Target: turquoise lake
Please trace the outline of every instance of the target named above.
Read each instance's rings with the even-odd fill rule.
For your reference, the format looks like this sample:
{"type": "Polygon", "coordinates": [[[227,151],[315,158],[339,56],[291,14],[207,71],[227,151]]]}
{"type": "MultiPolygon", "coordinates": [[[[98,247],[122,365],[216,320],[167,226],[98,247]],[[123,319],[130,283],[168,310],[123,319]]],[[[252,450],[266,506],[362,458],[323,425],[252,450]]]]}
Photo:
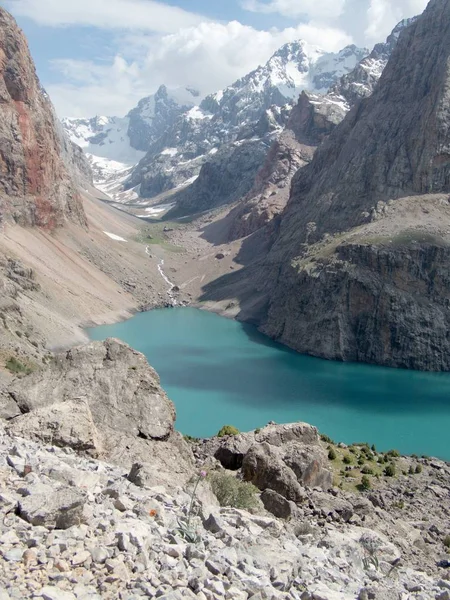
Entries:
{"type": "Polygon", "coordinates": [[[89,329],[88,334],[94,341],[116,336],[146,355],[150,364],[158,371],[163,386],[177,407],[177,430],[192,436],[207,437],[215,434],[225,424],[231,424],[244,431],[263,426],[272,419],[278,423],[300,421],[309,422],[337,441],[375,443],[379,450],[397,449],[403,453],[436,456],[450,461],[450,373],[426,373],[350,363],[333,362],[300,355],[266,338],[253,327],[193,308],[176,308],[155,310],[137,314],[128,321],[89,329]]]}

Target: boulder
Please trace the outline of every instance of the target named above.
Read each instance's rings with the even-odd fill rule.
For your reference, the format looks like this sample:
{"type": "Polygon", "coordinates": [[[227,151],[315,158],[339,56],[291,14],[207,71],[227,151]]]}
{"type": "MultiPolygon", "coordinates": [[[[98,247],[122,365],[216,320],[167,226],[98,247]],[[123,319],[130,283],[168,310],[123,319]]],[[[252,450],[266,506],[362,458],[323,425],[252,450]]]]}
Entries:
{"type": "Polygon", "coordinates": [[[58,355],[47,369],[37,372],[14,383],[9,390],[22,412],[29,412],[62,402],[84,402],[88,404],[95,425],[102,429],[110,429],[146,439],[165,440],[172,434],[175,417],[175,408],[161,387],[158,375],[148,364],[144,355],[134,350],[124,343],[115,339],[108,339],[103,342],[95,342],[71,349],[58,355]]]}
{"type": "Polygon", "coordinates": [[[262,490],[269,489],[275,491],[289,501],[299,502],[303,500],[304,494],[301,488],[305,486],[327,489],[332,486],[332,473],[326,468],[328,463],[325,451],[320,444],[319,434],[316,428],[304,423],[295,423],[284,425],[270,424],[255,434],[244,434],[237,439],[226,443],[220,450],[223,456],[225,451],[229,451],[236,461],[238,457],[238,448],[243,452],[253,437],[254,443],[249,448],[242,461],[242,470],[244,478],[252,483],[262,490]]]}
{"type": "Polygon", "coordinates": [[[278,518],[287,519],[295,515],[296,511],[296,505],[292,502],[288,501],[287,499],[271,489],[265,489],[261,495],[261,499],[264,505],[265,509],[278,518]]]}
{"type": "Polygon", "coordinates": [[[21,518],[35,526],[43,526],[49,529],[67,529],[73,526],[81,524],[83,508],[85,503],[85,496],[80,492],[72,488],[62,488],[56,491],[52,490],[48,493],[38,493],[29,495],[19,501],[18,513],[21,518]]]}
{"type": "Polygon", "coordinates": [[[252,446],[244,458],[242,469],[243,476],[246,481],[250,481],[261,490],[268,488],[277,492],[288,500],[301,503],[304,499],[304,494],[294,472],[282,461],[279,452],[273,447],[266,443],[252,446]]]}

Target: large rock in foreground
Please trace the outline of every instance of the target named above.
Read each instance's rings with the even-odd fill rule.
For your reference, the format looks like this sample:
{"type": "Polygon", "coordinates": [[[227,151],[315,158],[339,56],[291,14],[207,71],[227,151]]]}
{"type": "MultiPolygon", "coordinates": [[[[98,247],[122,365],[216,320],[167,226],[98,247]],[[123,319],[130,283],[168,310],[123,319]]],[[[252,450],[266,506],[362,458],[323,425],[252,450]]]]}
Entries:
{"type": "Polygon", "coordinates": [[[56,356],[48,368],[14,382],[8,390],[10,396],[15,402],[21,414],[9,422],[8,429],[12,434],[62,446],[68,446],[95,456],[107,457],[115,462],[129,466],[135,461],[148,462],[150,457],[158,467],[155,471],[155,485],[161,478],[161,471],[168,475],[162,479],[183,481],[191,474],[191,452],[179,434],[174,432],[175,408],[161,387],[158,375],[148,364],[145,356],[117,339],[108,339],[103,342],[95,342],[71,349],[56,356]]]}
{"type": "Polygon", "coordinates": [[[109,339],[104,342],[95,342],[75,348],[56,356],[50,367],[17,382],[9,391],[23,413],[42,409],[50,405],[63,402],[77,402],[82,406],[87,401],[96,427],[109,428],[145,439],[166,440],[174,432],[175,408],[161,387],[158,375],[148,364],[144,355],[134,350],[119,340],[109,339]]]}

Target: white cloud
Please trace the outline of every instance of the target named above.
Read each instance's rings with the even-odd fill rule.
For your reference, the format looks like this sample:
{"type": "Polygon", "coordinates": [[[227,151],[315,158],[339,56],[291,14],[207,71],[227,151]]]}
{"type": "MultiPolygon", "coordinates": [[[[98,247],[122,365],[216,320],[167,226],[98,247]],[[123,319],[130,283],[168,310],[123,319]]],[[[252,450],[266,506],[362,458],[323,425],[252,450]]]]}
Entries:
{"type": "Polygon", "coordinates": [[[133,29],[166,33],[176,31],[182,27],[188,27],[205,20],[205,18],[177,7],[152,0],[8,0],[7,4],[15,15],[29,17],[39,24],[54,27],[72,25],[90,26],[108,29],[133,29]]]}
{"type": "Polygon", "coordinates": [[[176,33],[164,36],[130,35],[121,38],[119,44],[123,52],[110,64],[97,64],[89,61],[63,60],[54,61],[54,66],[64,77],[63,83],[46,86],[48,91],[60,115],[87,116],[97,113],[123,115],[144,96],[152,93],[163,83],[170,87],[191,86],[198,88],[204,94],[221,89],[268,60],[274,51],[286,42],[301,39],[320,46],[329,51],[338,50],[352,40],[341,31],[328,27],[320,27],[313,24],[303,24],[295,28],[289,28],[279,31],[259,31],[234,21],[227,24],[210,22],[183,29],[176,33]]]}
{"type": "Polygon", "coordinates": [[[365,30],[366,38],[372,42],[375,42],[382,38],[386,37],[397,23],[404,18],[413,16],[422,13],[428,3],[428,0],[395,0],[395,4],[390,0],[371,0],[367,12],[367,26],[365,30]]]}
{"type": "Polygon", "coordinates": [[[428,0],[241,0],[242,7],[250,11],[265,13],[277,13],[285,17],[293,19],[303,18],[306,22],[315,21],[319,28],[330,24],[341,29],[352,36],[359,45],[370,45],[385,39],[399,21],[405,18],[420,14],[426,7],[428,0]]]}
{"type": "Polygon", "coordinates": [[[283,16],[292,18],[304,16],[311,19],[323,19],[327,21],[337,18],[342,14],[346,0],[271,0],[267,1],[255,0],[243,0],[242,5],[244,9],[254,12],[273,13],[278,13],[283,16]]]}
{"type": "Polygon", "coordinates": [[[60,81],[46,86],[60,115],[85,116],[96,114],[110,114],[123,115],[143,97],[152,93],[163,83],[170,87],[193,85],[204,94],[223,88],[267,60],[275,50],[288,41],[303,39],[328,51],[335,51],[354,41],[361,46],[369,46],[384,39],[400,19],[420,13],[426,6],[428,0],[239,0],[248,11],[279,14],[292,20],[293,26],[280,30],[261,31],[234,21],[226,24],[208,20],[198,15],[161,1],[149,0],[6,0],[15,16],[27,16],[39,24],[56,27],[69,26],[89,26],[109,31],[115,59],[108,62],[104,54],[95,61],[79,61],[72,55],[70,59],[53,61],[53,66],[60,75],[60,81]]]}

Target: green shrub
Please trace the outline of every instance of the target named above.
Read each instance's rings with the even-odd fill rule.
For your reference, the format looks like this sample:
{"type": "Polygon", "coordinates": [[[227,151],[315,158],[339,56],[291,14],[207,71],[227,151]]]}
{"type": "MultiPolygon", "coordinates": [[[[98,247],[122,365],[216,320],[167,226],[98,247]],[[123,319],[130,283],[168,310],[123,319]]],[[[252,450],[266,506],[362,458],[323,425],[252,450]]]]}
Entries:
{"type": "Polygon", "coordinates": [[[356,454],[358,450],[357,449],[356,447],[350,447],[349,449],[350,453],[355,454],[356,454]]]}
{"type": "Polygon", "coordinates": [[[408,474],[409,473],[411,475],[413,475],[415,472],[415,470],[413,466],[411,465],[409,468],[408,474]]]}
{"type": "Polygon", "coordinates": [[[343,463],[348,465],[352,463],[352,459],[350,455],[349,456],[348,454],[343,457],[343,463]]]}
{"type": "Polygon", "coordinates": [[[200,439],[201,438],[191,436],[186,434],[184,435],[183,436],[184,440],[191,443],[195,443],[199,441],[200,439]]]}
{"type": "Polygon", "coordinates": [[[400,455],[399,451],[393,449],[387,452],[387,456],[394,457],[400,457],[400,455]]]}
{"type": "Polygon", "coordinates": [[[250,483],[241,481],[231,474],[223,473],[212,473],[209,478],[212,490],[216,496],[221,506],[229,506],[241,509],[249,509],[257,506],[257,500],[256,495],[259,491],[255,486],[250,483]]]}
{"type": "Polygon", "coordinates": [[[448,549],[450,549],[450,535],[446,535],[443,540],[443,542],[444,546],[448,549]]]}
{"type": "Polygon", "coordinates": [[[10,357],[8,361],[6,362],[5,366],[11,373],[19,375],[20,374],[29,375],[33,370],[26,366],[14,357],[10,357]]]}
{"type": "Polygon", "coordinates": [[[328,453],[328,459],[331,460],[335,460],[337,457],[336,451],[332,448],[331,447],[328,453]]]}
{"type": "Polygon", "coordinates": [[[384,470],[384,475],[391,477],[395,476],[396,472],[395,465],[391,463],[392,464],[387,465],[384,470]]]}
{"type": "Polygon", "coordinates": [[[367,465],[364,465],[361,470],[361,473],[368,475],[373,475],[374,473],[372,469],[367,465]]]}
{"type": "Polygon", "coordinates": [[[361,487],[363,490],[367,490],[371,489],[371,484],[370,479],[367,475],[363,475],[361,482],[361,487]]]}
{"type": "Polygon", "coordinates": [[[418,474],[422,473],[422,471],[423,469],[421,464],[419,464],[416,466],[415,473],[418,474]]]}
{"type": "Polygon", "coordinates": [[[254,431],[255,434],[259,434],[261,430],[260,428],[256,428],[254,431]]]}
{"type": "Polygon", "coordinates": [[[376,447],[374,443],[371,447],[372,452],[376,453],[374,452],[376,452],[376,447]]]}
{"type": "Polygon", "coordinates": [[[334,444],[334,441],[328,436],[324,434],[320,434],[320,439],[325,442],[330,444],[334,444]]]}
{"type": "Polygon", "coordinates": [[[223,437],[229,435],[238,435],[240,432],[237,428],[231,425],[224,425],[220,430],[217,435],[219,437],[223,437]]]}
{"type": "Polygon", "coordinates": [[[362,466],[363,465],[364,465],[366,459],[361,455],[360,456],[358,459],[358,465],[362,466]]]}

